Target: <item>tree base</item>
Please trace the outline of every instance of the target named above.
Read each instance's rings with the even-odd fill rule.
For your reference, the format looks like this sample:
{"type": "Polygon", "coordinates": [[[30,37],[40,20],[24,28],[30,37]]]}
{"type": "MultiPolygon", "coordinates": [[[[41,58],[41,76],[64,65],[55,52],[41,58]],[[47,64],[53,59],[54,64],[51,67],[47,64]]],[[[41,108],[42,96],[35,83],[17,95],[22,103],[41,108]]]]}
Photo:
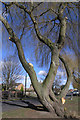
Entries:
{"type": "Polygon", "coordinates": [[[80,120],[79,116],[75,114],[77,113],[75,112],[70,112],[72,111],[68,112],[66,110],[64,117],[64,118],[68,119],[72,120],[70,119],[76,120],[80,120]]]}

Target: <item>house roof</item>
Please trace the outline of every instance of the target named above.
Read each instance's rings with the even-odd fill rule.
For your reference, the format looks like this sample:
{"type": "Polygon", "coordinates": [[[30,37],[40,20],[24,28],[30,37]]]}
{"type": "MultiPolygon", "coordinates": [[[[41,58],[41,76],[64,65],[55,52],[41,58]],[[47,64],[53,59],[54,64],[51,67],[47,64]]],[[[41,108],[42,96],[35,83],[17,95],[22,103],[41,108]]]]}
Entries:
{"type": "Polygon", "coordinates": [[[18,86],[23,83],[15,83],[15,86],[18,86]]]}
{"type": "MultiPolygon", "coordinates": [[[[15,83],[14,86],[18,86],[23,83],[15,83]]],[[[3,84],[0,84],[0,88],[2,85],[3,84]]],[[[6,84],[5,83],[5,85],[6,85],[6,84]]]]}

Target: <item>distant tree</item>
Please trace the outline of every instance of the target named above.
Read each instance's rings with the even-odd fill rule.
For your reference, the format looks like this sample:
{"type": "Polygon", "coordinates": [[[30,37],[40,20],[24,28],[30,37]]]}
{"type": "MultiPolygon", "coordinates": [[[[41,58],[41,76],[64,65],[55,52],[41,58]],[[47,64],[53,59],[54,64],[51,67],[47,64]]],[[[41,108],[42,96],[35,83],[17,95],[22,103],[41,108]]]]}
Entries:
{"type": "Polygon", "coordinates": [[[53,84],[53,88],[56,87],[56,88],[60,88],[60,85],[62,81],[61,80],[61,75],[58,75],[58,77],[57,75],[53,84]]]}
{"type": "Polygon", "coordinates": [[[24,90],[22,85],[21,88],[21,93],[23,97],[23,92],[24,90]]]}
{"type": "Polygon", "coordinates": [[[8,91],[9,87],[11,89],[13,89],[15,85],[16,82],[20,80],[21,80],[23,72],[23,70],[21,66],[21,65],[17,59],[16,61],[16,58],[12,56],[8,56],[10,57],[5,58],[2,63],[2,74],[1,72],[2,77],[2,81],[3,87],[5,86],[8,91]]]}

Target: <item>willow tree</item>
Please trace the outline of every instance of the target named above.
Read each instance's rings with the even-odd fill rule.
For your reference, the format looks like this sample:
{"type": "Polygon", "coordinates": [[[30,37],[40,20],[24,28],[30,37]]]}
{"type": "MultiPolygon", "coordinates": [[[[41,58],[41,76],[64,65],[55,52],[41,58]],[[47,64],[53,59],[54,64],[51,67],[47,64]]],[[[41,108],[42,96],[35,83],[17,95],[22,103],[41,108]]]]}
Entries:
{"type": "MultiPolygon", "coordinates": [[[[2,17],[0,14],[0,21],[2,22],[6,29],[10,37],[9,36],[9,41],[13,42],[16,46],[18,53],[19,58],[21,63],[25,70],[29,75],[34,89],[40,101],[44,107],[46,107],[51,114],[56,113],[57,116],[63,117],[67,116],[65,114],[64,108],[61,101],[62,97],[64,98],[68,90],[70,84],[72,80],[72,72],[69,67],[67,61],[63,58],[61,54],[63,49],[66,45],[70,46],[71,45],[67,43],[72,39],[75,40],[76,34],[76,26],[75,22],[76,20],[76,16],[77,2],[76,4],[72,3],[47,3],[43,2],[37,3],[22,3],[14,2],[6,3],[2,2],[3,6],[4,4],[3,10],[5,11],[2,17]],[[29,29],[33,29],[34,33],[34,37],[31,40],[36,39],[37,41],[36,47],[37,53],[40,49],[39,54],[39,60],[41,56],[40,53],[41,55],[42,52],[44,57],[49,55],[49,60],[51,60],[50,65],[50,67],[47,75],[42,84],[39,83],[37,78],[36,73],[34,69],[34,66],[28,62],[27,61],[25,57],[21,39],[23,39],[22,38],[24,34],[28,34],[27,31],[27,30],[31,30],[29,29]],[[65,86],[62,90],[60,94],[57,99],[56,97],[52,90],[53,82],[54,82],[58,67],[59,67],[59,60],[63,63],[66,71],[67,77],[67,81],[65,86]],[[75,37],[73,37],[74,35],[73,26],[74,28],[75,26],[75,37]],[[71,14],[74,14],[74,17],[72,18],[71,14]],[[5,19],[4,15],[7,15],[7,18],[5,19]],[[73,32],[73,33],[70,33],[70,29],[73,32]],[[11,19],[13,22],[13,24],[11,24],[11,19]],[[72,26],[73,22],[75,24],[72,26]],[[19,25],[23,24],[22,25],[22,26],[19,25]],[[20,21],[21,18],[21,23],[20,21]],[[19,33],[20,30],[20,35],[19,33]],[[71,35],[71,39],[70,37],[71,35]],[[42,51],[43,48],[43,52],[42,51]],[[45,56],[44,55],[45,52],[45,56]]],[[[73,43],[75,42],[71,41],[72,46],[75,44],[73,43]]],[[[27,42],[28,41],[28,37],[25,41],[27,42]]],[[[42,63],[43,61],[44,59],[42,59],[42,63]]]]}

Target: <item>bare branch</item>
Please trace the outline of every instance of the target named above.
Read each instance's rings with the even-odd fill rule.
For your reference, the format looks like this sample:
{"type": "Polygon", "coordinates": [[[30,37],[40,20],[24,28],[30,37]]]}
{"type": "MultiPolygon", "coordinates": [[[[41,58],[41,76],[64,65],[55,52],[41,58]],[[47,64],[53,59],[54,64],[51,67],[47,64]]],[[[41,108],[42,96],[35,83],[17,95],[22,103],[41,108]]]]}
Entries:
{"type": "Polygon", "coordinates": [[[15,57],[10,56],[6,58],[5,58],[2,64],[2,74],[1,72],[3,80],[3,84],[7,84],[7,87],[13,88],[13,86],[16,82],[17,81],[21,79],[22,77],[21,78],[23,71],[22,67],[21,67],[19,62],[15,60],[15,57]]]}
{"type": "Polygon", "coordinates": [[[16,37],[15,34],[12,29],[9,25],[7,21],[0,15],[0,21],[2,21],[2,22],[6,28],[8,32],[11,37],[9,39],[13,42],[15,43],[15,41],[14,37],[16,37]],[[12,38],[13,38],[13,39],[12,40],[12,38]]]}
{"type": "Polygon", "coordinates": [[[31,12],[43,3],[44,2],[39,2],[35,7],[32,5],[33,9],[32,7],[31,12]]]}
{"type": "Polygon", "coordinates": [[[35,17],[39,17],[45,14],[51,10],[49,9],[45,11],[44,12],[37,16],[33,16],[35,17]]]}
{"type": "Polygon", "coordinates": [[[62,62],[63,63],[66,70],[67,76],[67,81],[64,88],[62,90],[59,96],[61,100],[62,97],[65,97],[68,91],[70,85],[73,78],[72,77],[72,73],[66,60],[64,59],[63,58],[60,54],[59,57],[62,62]]]}
{"type": "Polygon", "coordinates": [[[67,17],[63,18],[63,13],[66,6],[66,3],[63,4],[62,2],[59,6],[58,12],[59,12],[58,18],[60,22],[60,27],[59,38],[57,44],[58,44],[58,48],[61,49],[63,47],[65,40],[66,26],[66,21],[68,18],[67,17]]]}
{"type": "Polygon", "coordinates": [[[55,11],[51,8],[49,9],[58,16],[59,14],[59,13],[55,11]]]}
{"type": "Polygon", "coordinates": [[[36,34],[40,41],[47,45],[50,49],[53,49],[54,45],[54,43],[51,43],[53,42],[49,39],[41,35],[40,30],[39,32],[38,24],[35,20],[32,14],[30,14],[30,16],[33,22],[36,33],[36,34]]]}
{"type": "Polygon", "coordinates": [[[35,19],[31,12],[26,9],[28,8],[24,7],[26,6],[20,5],[17,3],[14,4],[21,9],[22,9],[26,12],[27,12],[31,19],[34,25],[34,26],[36,33],[36,34],[40,41],[47,45],[50,49],[53,49],[54,45],[51,41],[51,40],[41,35],[40,30],[39,32],[38,24],[35,19]]]}
{"type": "Polygon", "coordinates": [[[80,78],[80,76],[77,72],[78,76],[78,77],[79,78],[75,77],[74,72],[74,70],[72,74],[73,74],[73,77],[76,83],[80,84],[80,81],[78,81],[80,78]]]}
{"type": "Polygon", "coordinates": [[[3,2],[0,0],[0,2],[4,4],[4,5],[8,7],[14,4],[12,3],[14,2],[7,3],[3,2]]]}
{"type": "MultiPolygon", "coordinates": [[[[38,23],[36,22],[34,17],[30,11],[28,10],[27,9],[24,5],[20,5],[19,3],[15,2],[14,4],[21,9],[23,9],[27,14],[28,12],[28,14],[30,17],[34,25],[34,26],[36,33],[36,34],[40,41],[47,45],[50,49],[53,49],[54,45],[51,41],[51,40],[41,35],[41,34],[38,27],[38,23]]],[[[12,2],[12,4],[13,4],[13,3],[12,2]]],[[[11,5],[11,4],[10,3],[10,5],[11,5]]]]}
{"type": "Polygon", "coordinates": [[[22,9],[29,14],[30,14],[30,11],[28,10],[27,9],[24,5],[20,5],[19,3],[15,2],[14,4],[21,9],[22,9]]]}
{"type": "Polygon", "coordinates": [[[52,101],[56,101],[58,104],[59,102],[56,98],[54,93],[53,92],[51,88],[49,92],[50,92],[50,97],[54,100],[52,101]]]}

